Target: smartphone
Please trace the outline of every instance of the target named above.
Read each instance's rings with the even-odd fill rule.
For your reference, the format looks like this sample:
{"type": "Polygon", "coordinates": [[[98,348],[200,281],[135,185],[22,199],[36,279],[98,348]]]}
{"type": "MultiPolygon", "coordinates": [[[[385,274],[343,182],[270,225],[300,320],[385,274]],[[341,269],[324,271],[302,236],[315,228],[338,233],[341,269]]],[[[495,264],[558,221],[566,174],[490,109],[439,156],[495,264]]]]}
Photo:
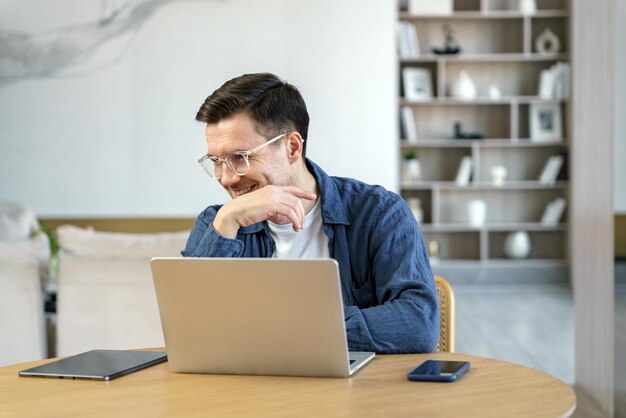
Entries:
{"type": "Polygon", "coordinates": [[[414,381],[452,382],[456,380],[465,372],[470,368],[470,363],[466,361],[452,361],[426,360],[408,374],[408,379],[414,381]]]}

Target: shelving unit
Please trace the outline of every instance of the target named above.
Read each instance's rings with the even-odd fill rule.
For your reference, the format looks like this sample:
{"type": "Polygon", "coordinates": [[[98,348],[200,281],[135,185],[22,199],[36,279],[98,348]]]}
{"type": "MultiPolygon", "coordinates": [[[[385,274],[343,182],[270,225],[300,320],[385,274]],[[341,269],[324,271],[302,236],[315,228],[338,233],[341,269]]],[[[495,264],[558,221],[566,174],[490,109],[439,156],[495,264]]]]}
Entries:
{"type": "Polygon", "coordinates": [[[400,172],[400,192],[405,199],[419,198],[423,213],[423,220],[420,226],[427,245],[436,242],[438,250],[432,259],[435,273],[467,281],[515,280],[532,281],[538,277],[565,281],[568,277],[569,229],[566,210],[558,225],[544,225],[540,221],[545,208],[553,199],[561,197],[568,201],[570,186],[568,176],[570,108],[568,100],[541,99],[538,94],[541,71],[569,59],[569,9],[567,0],[537,0],[537,12],[529,15],[508,9],[513,2],[506,0],[455,0],[451,15],[415,15],[401,9],[397,19],[415,26],[421,54],[415,58],[399,59],[399,75],[407,67],[430,69],[434,93],[432,99],[416,101],[405,100],[401,75],[399,106],[411,108],[414,117],[417,141],[400,140],[399,150],[401,161],[409,154],[418,154],[422,179],[408,183],[400,172]],[[529,127],[532,105],[552,103],[560,107],[562,139],[550,142],[533,141],[529,127]],[[526,259],[506,258],[503,247],[507,234],[524,230],[530,236],[532,251],[526,259]],[[451,98],[451,86],[462,71],[467,71],[477,88],[478,98],[470,100],[451,98]],[[557,54],[545,54],[535,51],[535,38],[547,27],[555,33],[562,44],[557,54]],[[547,186],[538,181],[547,159],[555,155],[563,155],[565,163],[556,182],[547,186]],[[437,55],[430,53],[432,47],[442,47],[444,42],[443,25],[451,26],[462,51],[457,55],[437,55]],[[467,206],[473,199],[481,199],[487,202],[486,222],[482,227],[470,227],[467,206]],[[472,175],[468,186],[457,185],[454,177],[464,156],[472,157],[472,175]],[[453,124],[460,121],[464,132],[480,132],[485,138],[477,140],[454,139],[453,124]],[[506,166],[507,176],[504,185],[494,185],[490,178],[490,169],[495,166],[506,166]],[[497,85],[502,95],[496,99],[488,98],[487,91],[491,84],[497,85]]]}

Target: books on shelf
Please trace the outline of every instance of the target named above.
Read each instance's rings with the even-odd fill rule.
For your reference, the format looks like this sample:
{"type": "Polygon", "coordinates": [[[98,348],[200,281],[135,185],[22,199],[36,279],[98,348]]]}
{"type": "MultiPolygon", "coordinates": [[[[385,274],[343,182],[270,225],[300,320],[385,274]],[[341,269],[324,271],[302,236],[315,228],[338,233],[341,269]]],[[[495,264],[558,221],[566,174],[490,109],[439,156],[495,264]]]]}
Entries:
{"type": "Polygon", "coordinates": [[[416,58],[420,56],[419,44],[415,26],[408,22],[399,22],[396,31],[398,50],[400,57],[405,59],[416,58]]]}
{"type": "Polygon", "coordinates": [[[558,62],[548,69],[541,70],[540,76],[539,89],[538,94],[540,98],[548,100],[560,100],[569,98],[570,74],[570,65],[565,62],[558,62]]]}
{"type": "Polygon", "coordinates": [[[402,106],[400,111],[401,125],[402,138],[411,143],[417,142],[417,134],[414,114],[412,108],[408,106],[402,106]]]}
{"type": "Polygon", "coordinates": [[[559,155],[555,155],[550,157],[546,162],[540,175],[539,180],[540,184],[545,185],[551,185],[555,184],[562,167],[564,160],[563,156],[559,155]]]}
{"type": "Polygon", "coordinates": [[[566,206],[566,202],[564,198],[559,197],[548,203],[545,209],[541,220],[541,224],[547,226],[553,226],[558,224],[564,212],[566,206]]]}
{"type": "Polygon", "coordinates": [[[462,186],[468,186],[471,176],[472,166],[472,156],[464,156],[462,159],[458,169],[455,181],[457,185],[462,186]]]}

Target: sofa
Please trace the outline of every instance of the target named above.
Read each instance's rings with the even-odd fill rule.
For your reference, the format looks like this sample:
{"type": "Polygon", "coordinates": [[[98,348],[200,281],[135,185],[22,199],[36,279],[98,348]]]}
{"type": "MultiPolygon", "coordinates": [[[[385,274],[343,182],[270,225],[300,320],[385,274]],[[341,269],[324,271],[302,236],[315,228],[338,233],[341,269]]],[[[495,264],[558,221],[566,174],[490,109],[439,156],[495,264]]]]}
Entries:
{"type": "Polygon", "coordinates": [[[104,232],[67,225],[56,228],[60,246],[57,291],[57,315],[56,352],[57,356],[67,356],[94,349],[130,349],[146,347],[163,347],[164,343],[157,302],[153,286],[149,261],[154,256],[180,256],[190,231],[143,234],[104,232]]]}
{"type": "Polygon", "coordinates": [[[47,337],[44,312],[45,286],[48,275],[48,264],[50,253],[48,237],[39,230],[37,219],[33,211],[25,205],[9,202],[0,202],[0,366],[45,358],[47,354],[47,337]]]}

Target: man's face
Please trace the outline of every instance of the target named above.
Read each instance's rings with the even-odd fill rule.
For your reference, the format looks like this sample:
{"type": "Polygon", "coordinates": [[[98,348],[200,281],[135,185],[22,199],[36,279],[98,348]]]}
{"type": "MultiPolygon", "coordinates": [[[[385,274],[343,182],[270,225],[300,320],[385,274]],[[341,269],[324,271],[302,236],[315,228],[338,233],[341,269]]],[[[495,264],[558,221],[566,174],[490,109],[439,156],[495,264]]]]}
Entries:
{"type": "MultiPolygon", "coordinates": [[[[245,175],[239,176],[232,171],[226,164],[222,164],[222,176],[219,181],[233,198],[259,189],[267,185],[289,186],[294,184],[291,169],[283,139],[275,144],[271,144],[255,153],[249,157],[250,169],[245,175]]],[[[208,124],[205,131],[209,155],[220,157],[233,152],[250,150],[268,141],[256,131],[254,122],[247,114],[238,114],[215,124],[208,124]]]]}

